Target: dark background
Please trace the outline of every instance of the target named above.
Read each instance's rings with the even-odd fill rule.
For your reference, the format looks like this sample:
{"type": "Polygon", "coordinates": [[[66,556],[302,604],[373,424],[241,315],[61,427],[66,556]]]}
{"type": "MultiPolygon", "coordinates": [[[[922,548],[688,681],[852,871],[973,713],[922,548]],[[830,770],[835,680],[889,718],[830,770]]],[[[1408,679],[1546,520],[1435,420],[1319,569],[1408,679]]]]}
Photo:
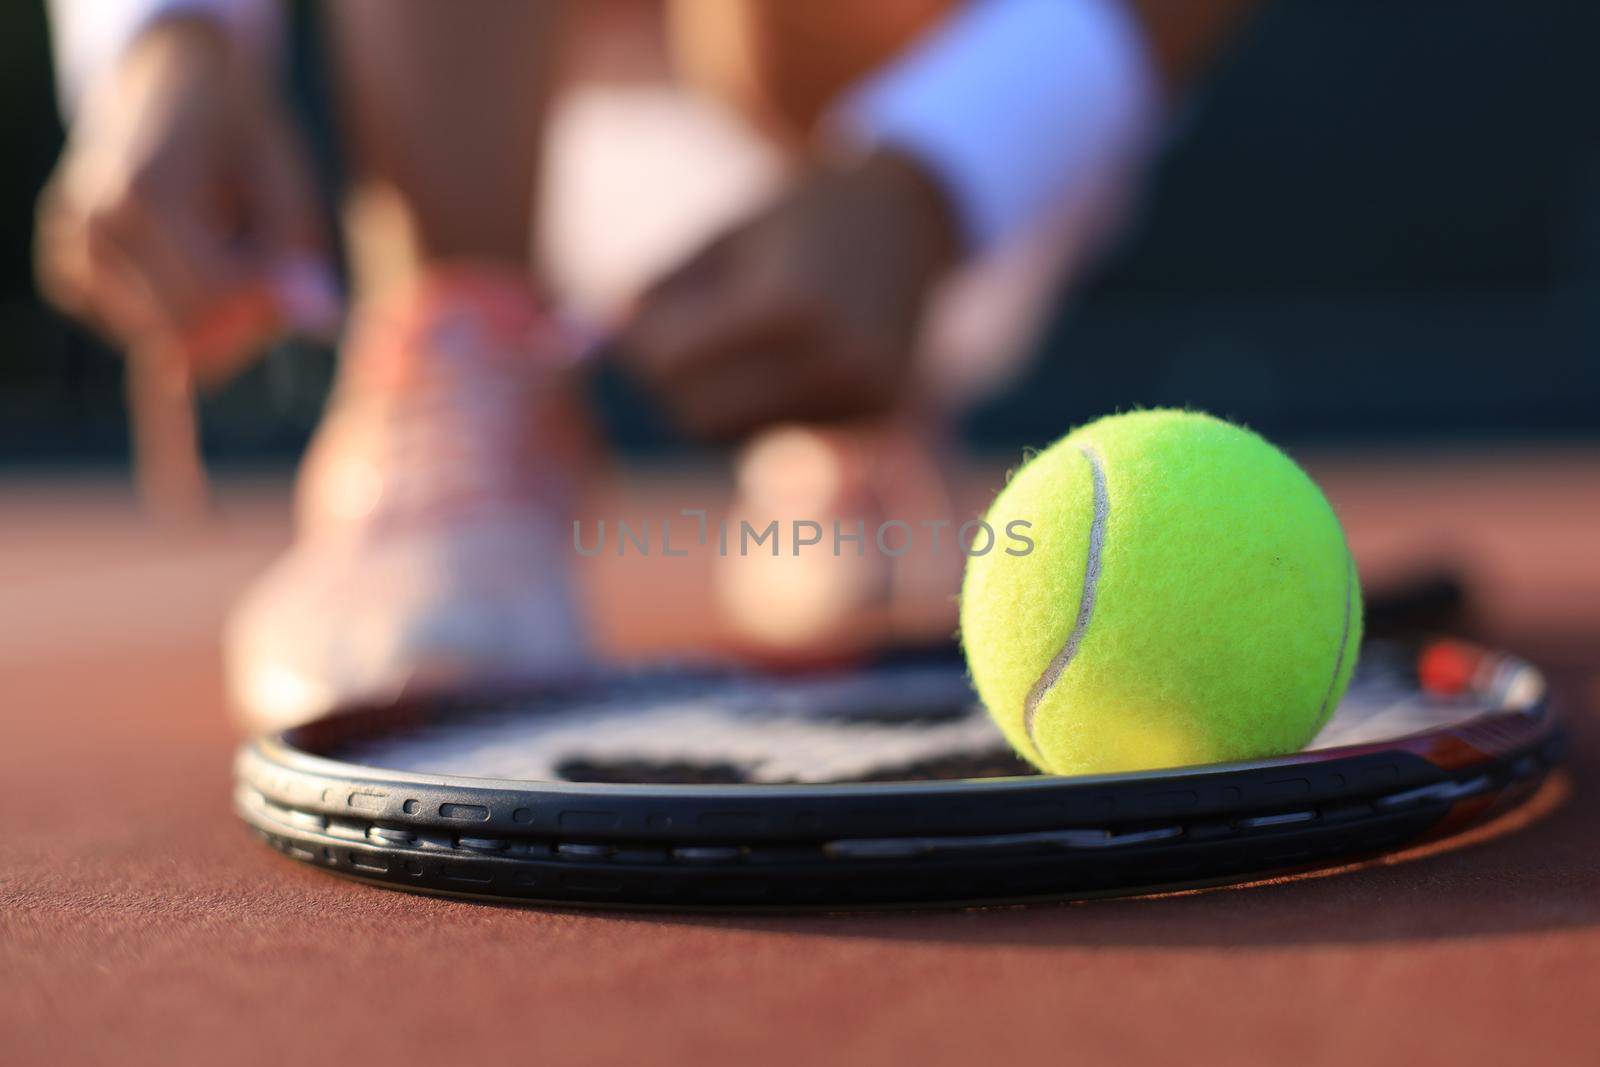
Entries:
{"type": "MultiPolygon", "coordinates": [[[[1041,444],[1086,417],[1133,405],[1191,404],[1240,419],[1284,440],[1327,442],[1595,437],[1600,423],[1600,5],[1549,0],[1279,0],[1253,23],[1178,122],[1139,221],[1097,276],[1044,328],[1031,374],[970,420],[978,445],[1041,444]]],[[[0,177],[0,466],[15,468],[115,465],[127,459],[119,361],[91,338],[42,309],[31,290],[31,205],[60,145],[43,12],[31,0],[0,7],[0,72],[5,100],[0,177]]],[[[284,465],[293,459],[315,420],[332,362],[329,352],[291,347],[280,351],[203,405],[208,452],[223,463],[284,465]]],[[[329,142],[310,22],[299,4],[293,80],[325,148],[329,142]]],[[[658,437],[635,431],[637,401],[605,392],[624,445],[658,447],[658,437]]]]}

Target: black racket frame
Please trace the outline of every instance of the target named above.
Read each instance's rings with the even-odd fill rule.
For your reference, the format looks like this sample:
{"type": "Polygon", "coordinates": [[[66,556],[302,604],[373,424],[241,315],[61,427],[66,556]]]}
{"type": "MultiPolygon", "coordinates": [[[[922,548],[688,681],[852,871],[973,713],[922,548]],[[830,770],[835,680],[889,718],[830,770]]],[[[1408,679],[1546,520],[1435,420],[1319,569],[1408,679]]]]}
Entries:
{"type": "Polygon", "coordinates": [[[1251,879],[1351,860],[1442,837],[1496,816],[1532,795],[1559,761],[1563,736],[1536,671],[1511,657],[1498,656],[1491,696],[1517,694],[1517,701],[1448,727],[1377,743],[1309,751],[1277,759],[1105,776],[1027,776],[965,780],[805,785],[653,785],[510,781],[383,771],[320,756],[353,739],[437,718],[473,699],[416,699],[354,711],[243,745],[236,760],[236,809],[266,841],[293,858],[351,877],[411,890],[549,904],[682,909],[796,909],[965,904],[1110,895],[1251,879]]]}

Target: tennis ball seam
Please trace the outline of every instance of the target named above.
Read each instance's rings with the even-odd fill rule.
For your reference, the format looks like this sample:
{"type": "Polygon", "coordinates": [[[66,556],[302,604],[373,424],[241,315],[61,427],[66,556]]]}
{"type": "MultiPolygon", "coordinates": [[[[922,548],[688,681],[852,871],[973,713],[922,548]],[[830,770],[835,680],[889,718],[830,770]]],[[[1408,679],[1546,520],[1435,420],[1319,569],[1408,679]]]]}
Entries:
{"type": "MultiPolygon", "coordinates": [[[[1090,465],[1092,482],[1093,507],[1085,571],[1074,628],[1067,640],[1031,687],[1024,700],[1024,731],[1035,750],[1042,757],[1042,749],[1035,733],[1035,722],[1039,706],[1062,677],[1077,654],[1093,616],[1101,570],[1101,562],[1110,510],[1109,492],[1102,458],[1092,445],[1078,445],[1078,450],[1090,465]]],[[[1318,712],[1318,724],[1326,722],[1330,704],[1348,649],[1353,600],[1353,559],[1346,564],[1344,611],[1336,657],[1318,712]]]]}
{"type": "Polygon", "coordinates": [[[1348,646],[1351,619],[1354,596],[1354,558],[1348,558],[1345,570],[1346,574],[1343,622],[1335,661],[1326,692],[1319,706],[1318,719],[1319,725],[1326,722],[1329,714],[1329,705],[1342,670],[1348,646]]]}
{"type": "Polygon", "coordinates": [[[1078,449],[1090,465],[1092,482],[1093,507],[1085,571],[1074,628],[1067,640],[1031,687],[1024,700],[1024,732],[1042,759],[1043,753],[1035,733],[1035,719],[1039,706],[1063,675],[1077,653],[1093,616],[1101,569],[1101,561],[1110,509],[1109,493],[1102,458],[1091,445],[1079,445],[1078,449]]]}

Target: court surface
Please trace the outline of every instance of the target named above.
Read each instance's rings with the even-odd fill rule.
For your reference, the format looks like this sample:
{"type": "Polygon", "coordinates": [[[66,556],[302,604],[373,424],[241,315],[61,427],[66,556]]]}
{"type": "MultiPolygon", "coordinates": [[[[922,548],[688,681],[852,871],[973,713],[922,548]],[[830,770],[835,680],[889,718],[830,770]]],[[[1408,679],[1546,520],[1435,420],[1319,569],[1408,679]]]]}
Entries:
{"type": "MultiPolygon", "coordinates": [[[[1053,1062],[1417,1063],[1592,1062],[1600,1040],[1600,667],[1600,454],[1532,452],[1312,463],[1345,521],[1368,584],[1431,562],[1458,565],[1469,575],[1486,631],[1550,669],[1573,737],[1565,795],[1516,832],[1408,860],[1276,884],[1142,899],[980,910],[795,917],[699,917],[544,910],[439,900],[354,884],[288,861],[257,842],[229,812],[230,756],[238,734],[223,710],[216,630],[229,598],[287,539],[282,488],[232,488],[220,528],[190,535],[153,530],[112,483],[0,485],[0,1062],[12,1065],[262,1063],[1022,1063],[1048,1054],[1053,1062]]],[[[641,655],[705,641],[703,562],[597,559],[583,576],[613,648],[641,655]],[[653,609],[635,596],[649,566],[653,609]]],[[[598,514],[642,514],[716,496],[713,483],[659,481],[622,484],[591,505],[598,514]]]]}

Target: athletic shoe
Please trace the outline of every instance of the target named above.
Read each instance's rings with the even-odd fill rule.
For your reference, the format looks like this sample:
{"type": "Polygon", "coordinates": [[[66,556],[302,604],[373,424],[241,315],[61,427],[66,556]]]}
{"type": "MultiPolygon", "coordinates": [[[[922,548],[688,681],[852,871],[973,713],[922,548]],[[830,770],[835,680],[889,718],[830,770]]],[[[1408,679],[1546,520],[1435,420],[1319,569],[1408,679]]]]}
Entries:
{"type": "Polygon", "coordinates": [[[587,650],[571,581],[572,490],[588,450],[570,370],[584,352],[581,341],[549,313],[525,278],[488,269],[460,268],[432,275],[403,293],[358,310],[345,346],[337,386],[301,470],[296,495],[296,541],[290,550],[249,590],[230,618],[225,646],[230,696],[254,729],[280,728],[356,703],[387,700],[409,689],[572,672],[583,664],[587,650]]]}

